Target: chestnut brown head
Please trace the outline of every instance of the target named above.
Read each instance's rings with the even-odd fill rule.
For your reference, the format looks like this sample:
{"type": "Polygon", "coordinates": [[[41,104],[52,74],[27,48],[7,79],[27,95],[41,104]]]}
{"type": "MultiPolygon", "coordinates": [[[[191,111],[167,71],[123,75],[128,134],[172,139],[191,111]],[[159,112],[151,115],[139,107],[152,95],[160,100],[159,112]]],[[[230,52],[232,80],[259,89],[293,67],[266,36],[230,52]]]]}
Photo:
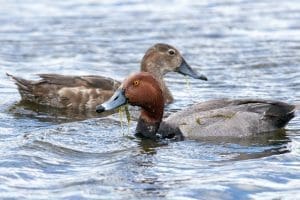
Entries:
{"type": "Polygon", "coordinates": [[[96,107],[96,112],[102,112],[112,110],[121,106],[128,103],[134,106],[138,106],[142,108],[142,114],[146,121],[160,121],[163,115],[164,101],[161,89],[157,81],[150,73],[146,72],[141,72],[133,75],[128,78],[124,81],[120,87],[109,100],[100,105],[96,107]]]}

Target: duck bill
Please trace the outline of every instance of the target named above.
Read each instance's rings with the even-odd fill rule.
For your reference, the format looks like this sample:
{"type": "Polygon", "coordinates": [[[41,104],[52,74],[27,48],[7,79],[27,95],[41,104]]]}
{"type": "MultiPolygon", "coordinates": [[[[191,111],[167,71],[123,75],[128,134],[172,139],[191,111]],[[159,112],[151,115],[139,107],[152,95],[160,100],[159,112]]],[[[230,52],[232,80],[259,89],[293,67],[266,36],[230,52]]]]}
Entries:
{"type": "Polygon", "coordinates": [[[112,110],[117,108],[121,106],[126,104],[127,102],[127,100],[125,96],[125,91],[122,89],[118,89],[109,100],[100,105],[99,104],[96,108],[96,112],[101,113],[103,112],[112,110]]]}
{"type": "Polygon", "coordinates": [[[199,79],[207,81],[208,80],[206,76],[201,74],[200,75],[191,68],[187,62],[183,59],[182,58],[182,62],[180,66],[179,67],[177,72],[182,74],[185,75],[192,77],[196,79],[199,79]]]}

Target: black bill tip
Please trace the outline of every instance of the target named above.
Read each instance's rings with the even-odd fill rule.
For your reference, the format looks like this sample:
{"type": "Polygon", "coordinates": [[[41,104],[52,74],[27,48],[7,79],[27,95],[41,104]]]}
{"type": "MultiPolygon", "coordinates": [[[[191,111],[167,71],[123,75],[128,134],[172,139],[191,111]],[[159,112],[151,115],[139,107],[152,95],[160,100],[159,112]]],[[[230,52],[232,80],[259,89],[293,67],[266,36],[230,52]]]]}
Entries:
{"type": "Polygon", "coordinates": [[[105,107],[101,106],[103,105],[99,105],[96,107],[96,111],[97,113],[101,113],[105,111],[105,107]]]}
{"type": "Polygon", "coordinates": [[[208,81],[208,78],[204,75],[200,74],[202,75],[198,75],[198,79],[205,80],[203,81],[208,81]]]}

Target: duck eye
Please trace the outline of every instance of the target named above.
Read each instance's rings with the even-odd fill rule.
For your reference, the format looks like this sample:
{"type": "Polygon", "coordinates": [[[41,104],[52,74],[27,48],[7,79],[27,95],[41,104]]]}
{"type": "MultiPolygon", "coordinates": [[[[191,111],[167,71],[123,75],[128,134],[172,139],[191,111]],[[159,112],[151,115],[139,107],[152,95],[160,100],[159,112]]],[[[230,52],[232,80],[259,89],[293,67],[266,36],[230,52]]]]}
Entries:
{"type": "Polygon", "coordinates": [[[175,56],[175,50],[173,49],[169,49],[168,52],[168,54],[173,56],[174,54],[175,56]]]}
{"type": "Polygon", "coordinates": [[[134,86],[138,86],[139,84],[139,80],[135,80],[133,83],[134,86]]]}

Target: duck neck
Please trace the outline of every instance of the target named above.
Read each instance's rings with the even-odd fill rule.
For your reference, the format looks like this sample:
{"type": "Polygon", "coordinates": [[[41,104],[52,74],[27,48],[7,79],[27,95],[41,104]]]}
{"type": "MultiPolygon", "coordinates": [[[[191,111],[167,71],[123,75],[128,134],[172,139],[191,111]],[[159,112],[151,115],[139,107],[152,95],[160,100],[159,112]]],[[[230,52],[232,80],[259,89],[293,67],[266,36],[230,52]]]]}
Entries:
{"type": "Polygon", "coordinates": [[[147,67],[149,68],[142,67],[142,71],[145,71],[150,73],[155,77],[159,84],[163,93],[164,101],[167,104],[171,103],[175,100],[174,99],[172,95],[165,82],[163,77],[165,73],[161,72],[159,67],[155,67],[156,66],[152,67],[147,67]],[[147,69],[149,70],[146,70],[147,69]]]}
{"type": "Polygon", "coordinates": [[[157,104],[153,106],[144,107],[141,109],[141,113],[136,129],[136,135],[139,136],[154,139],[156,138],[156,134],[159,128],[160,124],[162,120],[163,115],[164,103],[162,102],[161,101],[161,105],[157,104]]]}

